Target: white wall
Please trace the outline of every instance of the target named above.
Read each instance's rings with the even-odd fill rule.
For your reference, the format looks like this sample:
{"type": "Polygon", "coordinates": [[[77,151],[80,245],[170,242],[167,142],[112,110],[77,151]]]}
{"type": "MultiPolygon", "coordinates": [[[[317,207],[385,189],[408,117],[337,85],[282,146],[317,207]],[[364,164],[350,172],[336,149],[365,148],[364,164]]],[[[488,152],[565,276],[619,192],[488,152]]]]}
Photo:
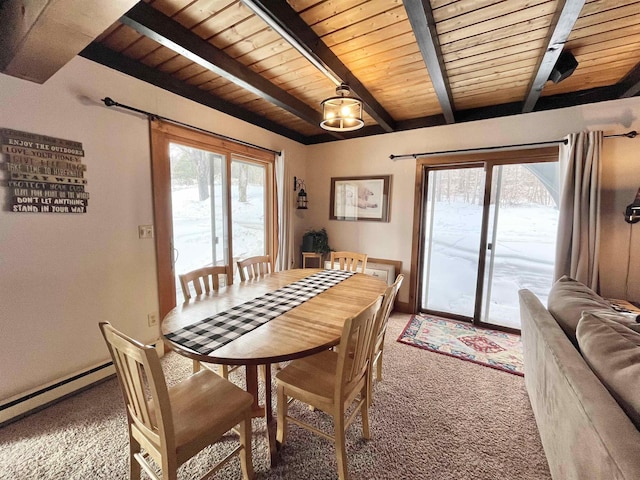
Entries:
{"type": "MultiPolygon", "coordinates": [[[[572,132],[601,129],[608,133],[620,133],[634,129],[640,131],[640,98],[636,98],[550,111],[395,133],[309,146],[306,184],[309,197],[309,209],[304,218],[306,229],[326,227],[332,249],[366,251],[370,256],[403,261],[403,272],[408,275],[411,261],[415,174],[415,161],[411,159],[391,161],[389,155],[395,155],[557,140],[572,132]],[[329,220],[330,177],[392,174],[390,223],[360,221],[356,222],[329,220]]],[[[640,136],[635,139],[605,139],[603,153],[603,219],[601,280],[602,294],[614,297],[625,297],[626,266],[631,263],[628,299],[640,300],[640,225],[632,227],[635,250],[629,262],[627,254],[629,242],[629,226],[623,219],[624,206],[632,201],[640,183],[640,136]]],[[[399,301],[408,302],[409,282],[405,281],[399,293],[399,301]]]]}
{"type": "MultiPolygon", "coordinates": [[[[8,212],[8,188],[1,188],[0,209],[0,401],[103,362],[109,358],[97,325],[101,321],[108,321],[132,336],[149,342],[159,337],[158,330],[147,326],[147,313],[158,311],[158,304],[154,240],[138,240],[137,225],[153,223],[148,121],[144,117],[102,105],[99,99],[109,96],[119,102],[275,150],[284,149],[293,175],[304,177],[305,146],[126,76],[82,58],[77,57],[42,86],[0,74],[0,127],[77,141],[83,144],[90,198],[86,214],[41,214],[8,212]]],[[[303,226],[295,225],[296,235],[301,236],[303,226]]],[[[2,185],[6,186],[6,171],[1,171],[2,185]]]]}

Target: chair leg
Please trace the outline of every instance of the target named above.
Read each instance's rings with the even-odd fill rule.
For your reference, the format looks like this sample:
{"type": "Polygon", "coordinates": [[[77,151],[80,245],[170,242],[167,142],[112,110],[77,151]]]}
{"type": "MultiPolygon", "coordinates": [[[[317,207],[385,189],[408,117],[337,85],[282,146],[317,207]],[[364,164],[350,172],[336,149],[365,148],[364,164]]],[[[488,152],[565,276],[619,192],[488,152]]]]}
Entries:
{"type": "Polygon", "coordinates": [[[227,365],[221,364],[223,365],[219,365],[219,375],[228,380],[229,372],[229,366],[227,365]]]}
{"type": "MultiPolygon", "coordinates": [[[[361,416],[363,432],[363,438],[367,440],[370,439],[369,417],[368,412],[368,406],[371,400],[367,396],[362,403],[361,408],[361,416]]],[[[362,389],[360,395],[368,395],[367,388],[366,384],[362,389]]]]}
{"type": "Polygon", "coordinates": [[[376,380],[378,381],[382,381],[382,371],[383,353],[384,351],[385,350],[381,349],[376,358],[377,358],[376,362],[377,376],[376,380]]]}
{"type": "Polygon", "coordinates": [[[376,382],[380,382],[382,379],[382,370],[383,350],[381,349],[374,357],[369,369],[367,377],[368,389],[368,406],[371,406],[373,399],[374,369],[375,369],[376,373],[376,382]]]}
{"type": "Polygon", "coordinates": [[[169,459],[170,455],[163,455],[161,464],[162,474],[162,480],[178,480],[177,470],[178,466],[175,458],[170,458],[169,459]]]}
{"type": "Polygon", "coordinates": [[[140,445],[130,434],[130,480],[139,480],[141,477],[141,467],[140,465],[134,456],[135,454],[140,453],[140,445]]]}
{"type": "Polygon", "coordinates": [[[367,401],[369,407],[372,404],[373,394],[373,371],[374,365],[370,365],[367,371],[366,387],[367,391],[367,401]]]}
{"type": "Polygon", "coordinates": [[[287,432],[286,417],[288,413],[288,404],[286,396],[284,390],[284,386],[278,384],[277,389],[277,428],[276,439],[281,445],[285,443],[287,432]]]}
{"type": "Polygon", "coordinates": [[[240,443],[243,448],[240,452],[240,457],[241,467],[243,474],[243,480],[253,480],[255,477],[252,460],[252,445],[251,440],[252,436],[251,415],[249,412],[244,420],[239,424],[240,443]]]}
{"type": "Polygon", "coordinates": [[[193,360],[193,373],[197,373],[200,370],[201,366],[200,362],[197,360],[193,360]]]}
{"type": "Polygon", "coordinates": [[[346,452],[345,431],[345,421],[343,412],[340,411],[335,413],[334,418],[334,427],[335,443],[339,480],[348,480],[348,468],[346,452]]]}

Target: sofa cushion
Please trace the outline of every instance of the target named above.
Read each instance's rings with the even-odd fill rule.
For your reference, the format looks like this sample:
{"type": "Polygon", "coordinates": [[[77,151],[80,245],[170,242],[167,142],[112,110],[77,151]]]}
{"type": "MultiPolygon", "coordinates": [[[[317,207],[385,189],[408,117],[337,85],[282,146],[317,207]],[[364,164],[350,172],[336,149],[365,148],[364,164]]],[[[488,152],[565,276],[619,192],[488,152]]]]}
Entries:
{"type": "Polygon", "coordinates": [[[576,337],[576,328],[584,311],[588,311],[606,313],[616,313],[607,300],[600,296],[587,286],[567,276],[562,276],[551,288],[548,299],[548,309],[568,337],[577,348],[578,344],[576,337]]]}
{"type": "Polygon", "coordinates": [[[610,392],[636,426],[640,430],[640,334],[617,322],[605,316],[585,312],[578,324],[576,335],[583,357],[592,370],[610,392]]]}

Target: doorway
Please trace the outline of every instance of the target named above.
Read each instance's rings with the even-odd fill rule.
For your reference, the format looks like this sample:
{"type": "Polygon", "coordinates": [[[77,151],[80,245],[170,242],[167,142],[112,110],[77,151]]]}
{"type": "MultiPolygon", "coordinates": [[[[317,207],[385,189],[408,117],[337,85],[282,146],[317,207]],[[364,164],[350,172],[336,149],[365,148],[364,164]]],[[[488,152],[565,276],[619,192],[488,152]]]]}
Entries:
{"type": "Polygon", "coordinates": [[[152,148],[154,205],[160,310],[161,317],[184,299],[177,275],[205,266],[230,265],[236,275],[236,260],[257,255],[273,255],[275,210],[274,155],[207,134],[155,120],[152,124],[152,148]]]}
{"type": "Polygon", "coordinates": [[[520,330],[518,290],[528,288],[544,300],[552,284],[558,212],[557,206],[558,180],[557,149],[552,156],[525,151],[520,158],[512,153],[489,157],[472,156],[465,162],[448,162],[434,159],[419,166],[421,189],[419,228],[420,236],[416,261],[418,270],[416,305],[418,311],[516,332],[520,330]]]}

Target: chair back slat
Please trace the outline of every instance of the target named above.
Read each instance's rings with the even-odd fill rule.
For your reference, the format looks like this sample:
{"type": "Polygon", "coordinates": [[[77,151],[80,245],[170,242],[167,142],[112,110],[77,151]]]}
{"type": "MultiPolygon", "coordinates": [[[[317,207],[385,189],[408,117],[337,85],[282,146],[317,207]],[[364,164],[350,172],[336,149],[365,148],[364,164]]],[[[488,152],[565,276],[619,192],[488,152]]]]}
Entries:
{"type": "Polygon", "coordinates": [[[271,273],[273,268],[269,254],[263,256],[254,256],[237,262],[238,270],[241,281],[245,281],[258,278],[271,273]]]}
{"type": "Polygon", "coordinates": [[[331,252],[330,263],[331,261],[331,269],[337,268],[342,270],[365,273],[368,255],[360,253],[344,251],[339,251],[337,252],[331,252]]]}
{"type": "Polygon", "coordinates": [[[123,386],[126,393],[126,402],[132,416],[150,429],[154,429],[150,417],[148,410],[148,406],[141,387],[142,369],[138,361],[126,354],[117,347],[115,347],[114,352],[118,359],[116,366],[116,370],[121,373],[123,386]]]}
{"type": "Polygon", "coordinates": [[[208,294],[219,289],[221,284],[220,280],[222,275],[225,277],[227,286],[233,283],[233,276],[231,267],[227,265],[224,266],[211,266],[201,268],[179,275],[180,282],[185,301],[191,299],[191,293],[190,284],[193,285],[196,296],[200,296],[204,293],[208,294]]]}
{"type": "Polygon", "coordinates": [[[345,322],[338,350],[338,357],[336,371],[336,386],[334,393],[336,403],[345,398],[344,392],[350,392],[355,385],[364,380],[367,372],[373,339],[373,332],[376,315],[382,303],[382,295],[359,314],[350,318],[345,322]]]}

